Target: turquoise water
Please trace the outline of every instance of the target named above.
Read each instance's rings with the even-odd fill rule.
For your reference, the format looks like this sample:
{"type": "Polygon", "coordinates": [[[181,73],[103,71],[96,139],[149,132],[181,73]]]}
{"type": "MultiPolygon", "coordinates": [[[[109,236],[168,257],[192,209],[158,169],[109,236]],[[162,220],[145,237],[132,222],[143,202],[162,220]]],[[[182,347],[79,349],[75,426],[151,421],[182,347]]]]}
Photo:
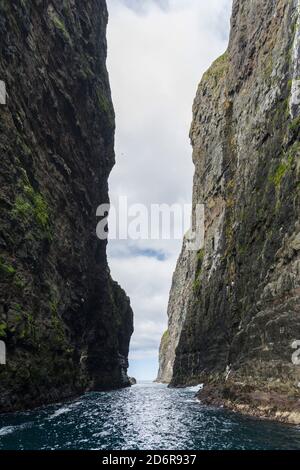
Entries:
{"type": "Polygon", "coordinates": [[[246,418],[220,409],[204,407],[194,398],[195,389],[169,389],[164,385],[141,383],[131,388],[107,393],[89,393],[70,403],[50,406],[34,411],[0,416],[0,449],[92,449],[115,450],[135,449],[156,450],[248,449],[300,449],[300,428],[293,427],[246,418]]]}

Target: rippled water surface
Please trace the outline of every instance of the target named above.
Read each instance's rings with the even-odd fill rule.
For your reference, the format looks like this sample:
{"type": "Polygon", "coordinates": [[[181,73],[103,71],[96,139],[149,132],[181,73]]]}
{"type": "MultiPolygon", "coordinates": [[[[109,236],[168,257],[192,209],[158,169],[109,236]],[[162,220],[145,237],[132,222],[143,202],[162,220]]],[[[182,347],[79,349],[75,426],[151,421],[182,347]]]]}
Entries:
{"type": "Polygon", "coordinates": [[[0,449],[102,449],[106,450],[129,449],[163,450],[241,449],[300,449],[300,428],[291,427],[278,424],[245,418],[219,409],[203,407],[194,399],[195,391],[191,389],[169,389],[163,385],[141,383],[131,388],[107,393],[90,393],[71,403],[51,406],[31,412],[0,416],[0,449]]]}

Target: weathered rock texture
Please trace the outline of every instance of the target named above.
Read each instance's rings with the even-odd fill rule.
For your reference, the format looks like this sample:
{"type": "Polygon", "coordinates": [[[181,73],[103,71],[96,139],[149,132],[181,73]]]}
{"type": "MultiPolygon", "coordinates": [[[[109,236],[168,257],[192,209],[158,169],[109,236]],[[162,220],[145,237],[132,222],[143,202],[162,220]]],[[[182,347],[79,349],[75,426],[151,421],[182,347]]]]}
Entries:
{"type": "Polygon", "coordinates": [[[108,201],[108,177],[114,163],[114,116],[106,67],[106,36],[107,10],[104,0],[77,1],[71,0],[28,0],[16,1],[0,0],[0,78],[6,82],[8,96],[6,106],[0,105],[0,147],[1,151],[0,186],[1,221],[0,226],[0,339],[7,343],[7,366],[0,366],[0,411],[24,408],[62,399],[88,390],[99,390],[129,385],[127,374],[127,358],[129,341],[132,331],[132,313],[129,300],[119,286],[111,279],[106,257],[106,242],[99,241],[96,236],[96,208],[100,204],[108,201]]]}
{"type": "MultiPolygon", "coordinates": [[[[205,241],[204,248],[195,255],[194,288],[187,291],[183,310],[179,300],[176,314],[170,313],[175,318],[185,317],[183,325],[172,346],[175,358],[171,384],[177,386],[202,382],[206,384],[199,398],[208,403],[220,404],[254,414],[291,422],[300,422],[300,367],[292,363],[292,342],[300,339],[300,145],[299,140],[300,116],[300,2],[292,0],[255,0],[250,2],[234,0],[229,47],[226,53],[213,64],[201,81],[194,104],[191,137],[195,169],[193,204],[202,203],[206,204],[205,241]]],[[[185,288],[180,283],[179,287],[173,285],[171,298],[181,297],[185,288]]],[[[177,271],[184,280],[184,267],[180,261],[177,271]]],[[[186,269],[187,283],[190,284],[190,270],[186,269]]]]}

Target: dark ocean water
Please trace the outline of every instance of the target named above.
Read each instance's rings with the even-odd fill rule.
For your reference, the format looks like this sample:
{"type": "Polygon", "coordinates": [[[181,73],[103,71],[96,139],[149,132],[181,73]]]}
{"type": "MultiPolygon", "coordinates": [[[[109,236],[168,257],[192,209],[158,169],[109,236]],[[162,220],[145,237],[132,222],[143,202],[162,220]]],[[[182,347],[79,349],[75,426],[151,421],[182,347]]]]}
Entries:
{"type": "Polygon", "coordinates": [[[293,427],[246,418],[226,411],[202,406],[194,399],[195,389],[169,389],[164,385],[141,383],[131,388],[107,393],[89,393],[70,403],[50,406],[34,411],[0,416],[0,449],[88,449],[119,450],[132,449],[159,450],[246,449],[300,449],[300,427],[293,427]]]}

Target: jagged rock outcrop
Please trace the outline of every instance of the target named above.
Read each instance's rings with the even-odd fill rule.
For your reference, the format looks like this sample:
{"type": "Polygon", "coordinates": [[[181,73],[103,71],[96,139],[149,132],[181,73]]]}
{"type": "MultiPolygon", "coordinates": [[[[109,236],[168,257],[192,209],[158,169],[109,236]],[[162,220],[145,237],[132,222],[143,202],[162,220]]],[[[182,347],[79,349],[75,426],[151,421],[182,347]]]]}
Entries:
{"type": "Polygon", "coordinates": [[[128,298],[120,287],[111,279],[106,257],[106,242],[96,238],[96,209],[99,204],[108,202],[108,177],[114,163],[114,115],[106,66],[106,37],[107,11],[105,0],[78,1],[38,0],[0,1],[0,79],[6,82],[7,105],[0,105],[0,147],[1,151],[0,184],[1,223],[0,228],[0,339],[5,341],[7,349],[7,365],[0,367],[0,412],[26,408],[69,397],[87,390],[103,390],[129,385],[127,356],[132,327],[132,312],[128,298]]]}
{"type": "MultiPolygon", "coordinates": [[[[171,384],[176,386],[204,382],[205,386],[199,397],[203,402],[224,405],[237,410],[290,422],[300,422],[300,367],[292,362],[293,342],[300,339],[300,147],[299,139],[300,117],[300,2],[292,0],[256,0],[249,2],[234,0],[229,47],[225,54],[214,63],[201,81],[194,104],[191,137],[195,167],[194,188],[194,211],[197,203],[205,203],[205,241],[203,249],[199,251],[194,276],[194,288],[185,302],[188,306],[176,351],[171,384]]],[[[177,295],[181,296],[184,287],[180,286],[177,295]]]]}

